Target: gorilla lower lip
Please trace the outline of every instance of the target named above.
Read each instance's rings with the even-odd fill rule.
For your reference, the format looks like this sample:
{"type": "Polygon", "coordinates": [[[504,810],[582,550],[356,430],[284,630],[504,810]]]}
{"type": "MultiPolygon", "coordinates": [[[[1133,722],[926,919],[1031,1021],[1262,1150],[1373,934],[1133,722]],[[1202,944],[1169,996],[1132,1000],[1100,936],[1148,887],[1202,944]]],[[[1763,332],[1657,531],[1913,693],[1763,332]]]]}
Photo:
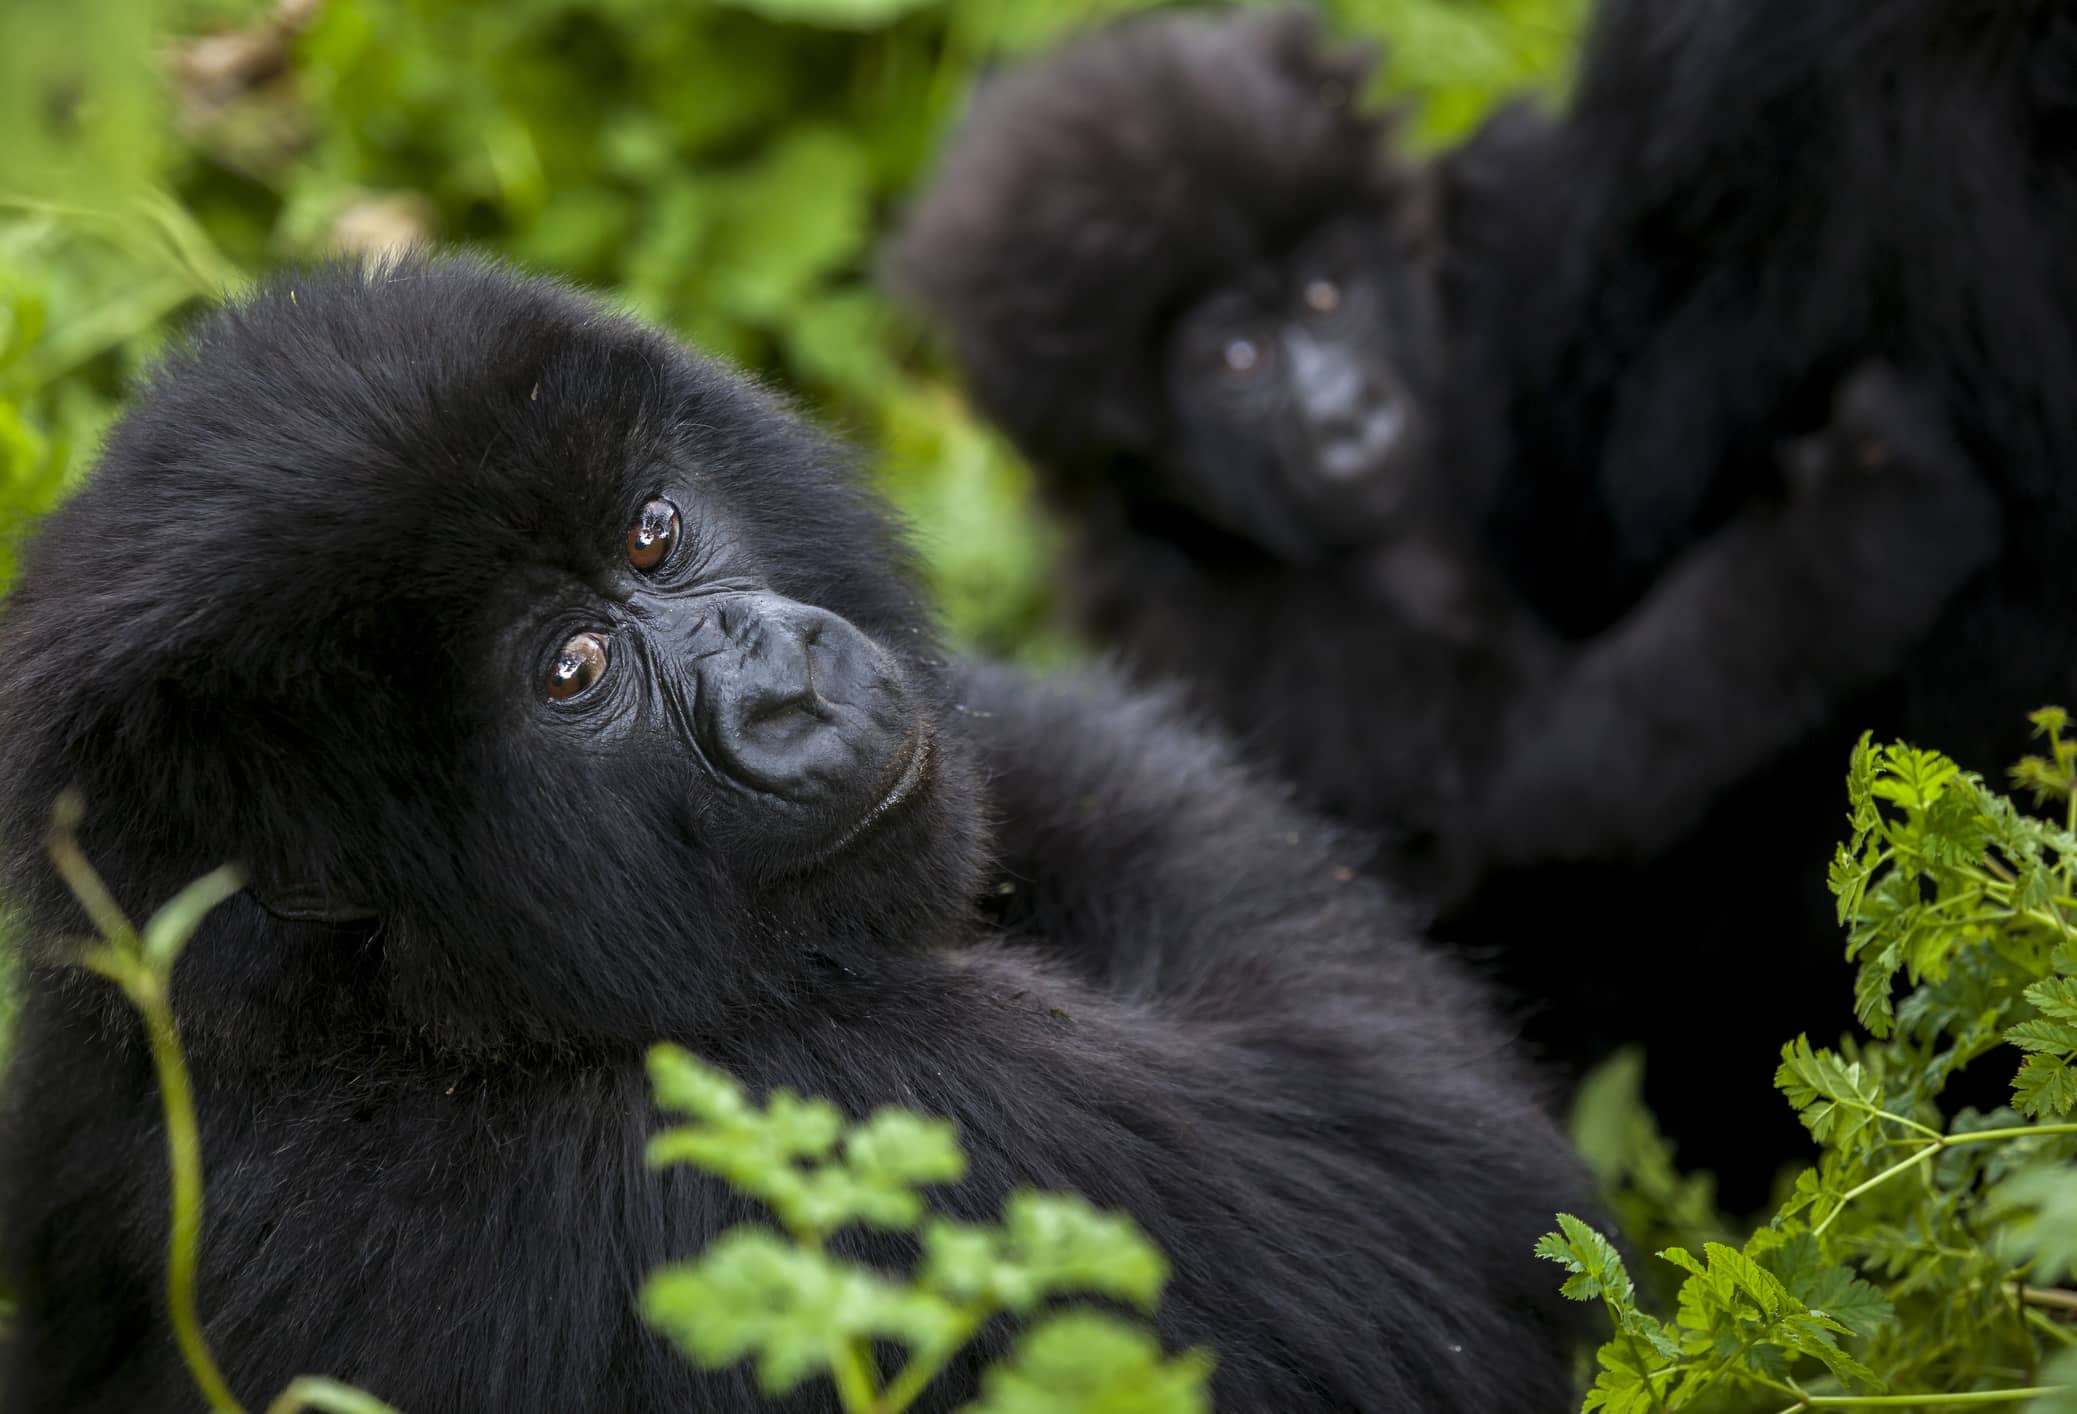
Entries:
{"type": "Polygon", "coordinates": [[[904,761],[894,782],[885,795],[831,845],[820,853],[820,857],[826,859],[839,854],[870,832],[883,820],[913,796],[927,780],[934,762],[935,750],[934,738],[927,728],[920,727],[908,737],[904,761]]]}

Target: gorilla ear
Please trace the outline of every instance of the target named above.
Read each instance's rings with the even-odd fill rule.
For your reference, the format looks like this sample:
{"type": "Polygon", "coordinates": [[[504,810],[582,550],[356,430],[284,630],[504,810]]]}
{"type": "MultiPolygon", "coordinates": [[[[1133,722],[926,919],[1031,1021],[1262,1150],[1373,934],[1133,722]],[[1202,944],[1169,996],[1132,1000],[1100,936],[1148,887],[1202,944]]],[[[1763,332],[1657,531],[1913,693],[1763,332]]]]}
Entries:
{"type": "Polygon", "coordinates": [[[245,891],[267,913],[282,921],[339,925],[379,921],[379,911],[370,907],[345,901],[314,886],[294,883],[283,885],[254,881],[245,891]]]}

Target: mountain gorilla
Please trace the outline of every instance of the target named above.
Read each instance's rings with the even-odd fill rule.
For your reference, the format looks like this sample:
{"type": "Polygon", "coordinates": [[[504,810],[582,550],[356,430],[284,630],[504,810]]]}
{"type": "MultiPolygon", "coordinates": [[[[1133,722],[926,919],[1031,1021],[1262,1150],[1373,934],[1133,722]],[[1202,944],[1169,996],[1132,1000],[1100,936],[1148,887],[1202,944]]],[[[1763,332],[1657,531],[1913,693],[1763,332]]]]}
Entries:
{"type": "MultiPolygon", "coordinates": [[[[159,373],[112,435],[98,473],[36,537],[0,624],[5,891],[27,909],[29,966],[0,1154],[0,1254],[21,1301],[0,1404],[75,1414],[194,1407],[160,1304],[165,1171],[153,1073],[137,1024],[107,985],[65,964],[83,921],[40,858],[52,797],[77,783],[88,805],[83,842],[126,908],[141,912],[223,859],[241,862],[251,886],[204,922],[174,986],[210,1174],[200,1306],[231,1383],[248,1401],[317,1370],[417,1410],[746,1410],[761,1406],[745,1373],[697,1374],[636,1318],[641,1276],[754,1212],[708,1178],[646,1168],[645,1046],[662,1037],[690,1044],[752,1085],[826,1094],[855,1115],[892,1103],[952,1117],[972,1160],[948,1208],[991,1215],[1014,1185],[1071,1190],[1134,1215],[1173,1259],[1162,1333],[1215,1348],[1221,1407],[1276,1410],[1557,1409],[1568,1403],[1567,1319],[1531,1242],[1582,1185],[1470,982],[1408,936],[1382,891],[1348,870],[1349,846],[1161,704],[1094,676],[1045,687],[943,661],[887,517],[841,452],[743,381],[559,288],[457,260],[279,279],[209,323],[159,373]]],[[[970,1397],[995,1331],[924,1402],[938,1410],[970,1397]]],[[[785,1407],[833,1408],[825,1387],[785,1407]]]]}
{"type": "MultiPolygon", "coordinates": [[[[1749,508],[1663,573],[1629,615],[1579,644],[1551,635],[1491,562],[1478,523],[1503,485],[1509,320],[1498,290],[1529,217],[1520,202],[1555,135],[1530,109],[1504,109],[1466,146],[1427,169],[1394,158],[1390,121],[1355,107],[1365,61],[1324,51],[1306,11],[1218,18],[1173,14],[1129,22],[987,89],[890,255],[890,281],[946,329],[979,403],[1022,445],[1075,532],[1069,591],[1080,625],[1153,677],[1175,676],[1331,811],[1398,836],[1380,863],[1446,906],[1502,865],[1646,858],[1768,757],[1796,744],[1853,691],[1892,669],[1999,541],[1998,506],[1913,382],[1877,363],[1839,371],[1826,431],[1796,447],[1786,505],[1749,508]]],[[[1610,991],[1611,964],[1644,979],[1696,898],[1590,958],[1545,944],[1554,926],[1593,929],[1625,886],[1618,877],[1571,913],[1525,890],[1511,932],[1483,934],[1515,990],[1552,1003],[1535,1039],[1573,1062],[1640,1035],[1677,1082],[1715,1084],[1724,1067],[1649,983],[1610,991]]],[[[1765,1085],[1764,1049],[1697,1118],[1738,1146],[1710,1158],[1774,1157],[1746,1123],[1800,1133],[1765,1085]]],[[[1794,1007],[1755,1022],[1760,1045],[1773,1048],[1810,1019],[1794,1007]]],[[[1658,455],[1692,464],[1716,449],[1667,444],[1658,455]]]]}
{"type": "MultiPolygon", "coordinates": [[[[1541,150],[1510,166],[1517,241],[1497,264],[1484,319],[1509,331],[1494,423],[1507,472],[1488,540],[1512,581],[1564,633],[1590,637],[1628,613],[1678,559],[1752,504],[1779,494],[1758,456],[1781,419],[1809,416],[1844,369],[1874,354],[1913,368],[2003,505],[2007,543],[1882,677],[1807,729],[1799,747],[1740,785],[1645,873],[1613,867],[1548,868],[1497,877],[1445,932],[1479,941],[1506,940],[1554,910],[1591,916],[1624,953],[1642,957],[1678,918],[1678,937],[1700,957],[1742,958],[1763,938],[1785,958],[1836,955],[1840,940],[1822,865],[1838,839],[1838,767],[1860,730],[1921,741],[1993,775],[2023,751],[2026,710],[2077,695],[2077,268],[2077,15],[2067,4],[1962,0],[1751,0],[1703,6],[1676,0],[1601,0],[1571,105],[1541,150]]],[[[1837,1013],[1832,999],[1790,1015],[1764,966],[1742,967],[1726,1015],[1756,1004],[1794,1029],[1837,1013]]],[[[1721,1058],[1742,1083],[1764,1074],[1770,1060],[1760,1037],[1721,1058]]],[[[1712,1090],[1680,1096],[1653,1086],[1669,1104],[1708,1109],[1712,1090]]]]}

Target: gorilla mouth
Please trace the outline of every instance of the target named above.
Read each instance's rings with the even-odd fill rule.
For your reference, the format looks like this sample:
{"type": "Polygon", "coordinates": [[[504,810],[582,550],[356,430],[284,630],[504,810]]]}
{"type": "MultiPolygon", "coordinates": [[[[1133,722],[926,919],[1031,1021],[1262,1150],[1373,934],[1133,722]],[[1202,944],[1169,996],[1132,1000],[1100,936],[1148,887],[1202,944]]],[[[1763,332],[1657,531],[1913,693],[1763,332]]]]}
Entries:
{"type": "Polygon", "coordinates": [[[927,726],[919,725],[905,738],[898,763],[891,771],[892,783],[876,802],[833,842],[817,853],[816,863],[824,862],[842,853],[867,835],[927,786],[935,765],[935,739],[927,726]]]}

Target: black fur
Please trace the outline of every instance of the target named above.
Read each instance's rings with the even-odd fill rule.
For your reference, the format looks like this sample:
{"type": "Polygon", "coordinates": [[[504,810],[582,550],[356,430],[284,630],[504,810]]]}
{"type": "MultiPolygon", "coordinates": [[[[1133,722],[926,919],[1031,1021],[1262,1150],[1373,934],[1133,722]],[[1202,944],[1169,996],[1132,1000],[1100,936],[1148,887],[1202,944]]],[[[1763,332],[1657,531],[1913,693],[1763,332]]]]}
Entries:
{"type": "MultiPolygon", "coordinates": [[[[825,1094],[853,1113],[895,1103],[953,1117],[973,1162],[949,1207],[989,1215],[1014,1185],[1070,1190],[1134,1214],[1174,1261],[1162,1333],[1216,1348],[1220,1407],[1241,1410],[1559,1410],[1570,1395],[1552,1271],[1529,1252],[1552,1210],[1581,1203],[1577,1174],[1464,976],[1416,942],[1336,832],[1299,812],[1166,705],[1092,676],[1041,688],[1002,671],[947,668],[904,572],[898,538],[842,453],[742,381],[561,289],[459,261],[278,279],[205,325],[139,395],[90,482],[41,528],[0,621],[0,770],[6,890],[29,909],[27,994],[0,1132],[0,1234],[20,1307],[0,1403],[28,1414],[196,1408],[161,1309],[166,1179],[155,1085],[137,1024],[105,983],[65,964],[82,922],[40,856],[52,796],[83,787],[86,847],[133,913],[229,858],[260,882],[210,917],[179,966],[174,998],[191,1057],[210,1187],[199,1304],[233,1388],[253,1403],[305,1371],[349,1379],[412,1411],[753,1409],[747,1374],[697,1374],[635,1317],[640,1278],[750,1212],[709,1180],[644,1167],[646,1044],[686,1042],[753,1085],[825,1094]],[[708,618],[753,593],[841,614],[886,654],[918,730],[935,735],[934,775],[858,841],[821,862],[742,840],[789,807],[726,785],[674,709],[595,732],[540,699],[542,662],[574,626],[610,621],[628,675],[709,672],[657,651],[680,603],[708,618]],[[627,590],[626,527],[664,489],[684,512],[683,592],[627,590]],[[289,899],[325,920],[281,919],[289,899]]],[[[923,1403],[941,1410],[972,1394],[975,1361],[1002,1349],[995,1331],[923,1403]]],[[[832,1408],[820,1384],[787,1407],[832,1408]]]]}
{"type": "MultiPolygon", "coordinates": [[[[1628,957],[1659,955],[1669,930],[1709,968],[1723,1013],[1752,1021],[1724,1034],[1717,1080],[1655,1075],[1651,1095],[1664,1108],[1711,1107],[1729,1085],[1762,1085],[1775,1038],[1843,1016],[1847,989],[1783,986],[1841,944],[1823,869],[1839,834],[1839,769],[1860,730],[1935,745],[1994,778],[2026,748],[2024,713],[2077,690],[2077,271],[2077,14],[2057,3],[1905,0],[1875,6],[1850,0],[1601,0],[1570,112],[1509,182],[1521,244],[1499,263],[1486,316],[1509,329],[1498,453],[1505,473],[1491,541],[1518,586],[1563,632],[1590,636],[1628,611],[1673,560],[1751,504],[1780,494],[1761,454],[1783,421],[1809,417],[1847,366],[1876,355],[1916,369],[2005,508],[2006,545],[1884,675],[1804,731],[1798,747],[1741,784],[1643,873],[1615,867],[1530,870],[1501,878],[1444,931],[1480,942],[1508,939],[1552,912],[1586,917],[1628,957]]],[[[1738,1137],[1700,1135],[1683,1156],[1705,1161],[1734,1156],[1738,1137]]]]}
{"type": "MultiPolygon", "coordinates": [[[[945,327],[978,402],[1020,442],[1075,531],[1066,588],[1079,625],[1151,676],[1186,679],[1199,700],[1332,812],[1392,834],[1384,865],[1445,908],[1469,901],[1448,932],[1499,958],[1508,983],[1544,1010],[1530,1032],[1542,1049],[1575,1064],[1642,1037],[1692,1130],[1729,1139],[1701,1157],[1757,1180],[1800,1132],[1766,1088],[1765,1052],[1810,1019],[1797,994],[1764,973],[1778,1002],[1735,1028],[1758,1045],[1749,1069],[1727,1069],[1652,979],[1694,907],[1717,908],[1728,872],[1611,933],[1608,917],[1628,915],[1629,875],[1769,759],[1802,742],[1852,693],[1890,672],[1999,543],[1997,507],[1922,386],[1871,363],[1830,369],[1825,402],[1769,424],[1771,437],[1828,422],[1819,484],[1716,525],[1587,642],[1560,642],[1493,563],[1479,526],[1490,502],[1529,478],[1508,439],[1513,391],[1527,407],[1544,383],[1514,347],[1521,284],[1570,257],[1547,245],[1559,130],[1530,107],[1505,108],[1462,148],[1425,170],[1391,158],[1391,124],[1349,104],[1366,66],[1325,50],[1309,14],[1167,15],[1133,21],[985,89],[889,261],[893,283],[945,327]],[[1353,224],[1369,233],[1368,266],[1339,273],[1345,306],[1372,287],[1375,328],[1340,334],[1396,364],[1432,429],[1425,463],[1403,458],[1390,470],[1415,481],[1388,515],[1295,546],[1278,488],[1304,482],[1304,448],[1278,454],[1228,418],[1200,434],[1207,391],[1172,374],[1171,322],[1216,291],[1288,284],[1319,230],[1353,224]],[[1517,886],[1506,869],[1580,860],[1608,863],[1591,895],[1517,886]],[[1892,454],[1872,476],[1855,472],[1862,442],[1887,443],[1892,454]],[[1593,935],[1592,955],[1549,943],[1553,932],[1593,935]],[[1432,304],[1438,328],[1412,331],[1432,304]]],[[[1717,456],[1712,444],[1671,438],[1651,450],[1673,480],[1717,456]]],[[[1575,557],[1561,537],[1533,542],[1554,572],[1575,557]]],[[[1773,474],[1774,447],[1758,440],[1744,454],[1773,474]]],[[[1821,886],[1822,854],[1792,867],[1821,886]]],[[[1258,399],[1258,423],[1282,415],[1258,399]]]]}

